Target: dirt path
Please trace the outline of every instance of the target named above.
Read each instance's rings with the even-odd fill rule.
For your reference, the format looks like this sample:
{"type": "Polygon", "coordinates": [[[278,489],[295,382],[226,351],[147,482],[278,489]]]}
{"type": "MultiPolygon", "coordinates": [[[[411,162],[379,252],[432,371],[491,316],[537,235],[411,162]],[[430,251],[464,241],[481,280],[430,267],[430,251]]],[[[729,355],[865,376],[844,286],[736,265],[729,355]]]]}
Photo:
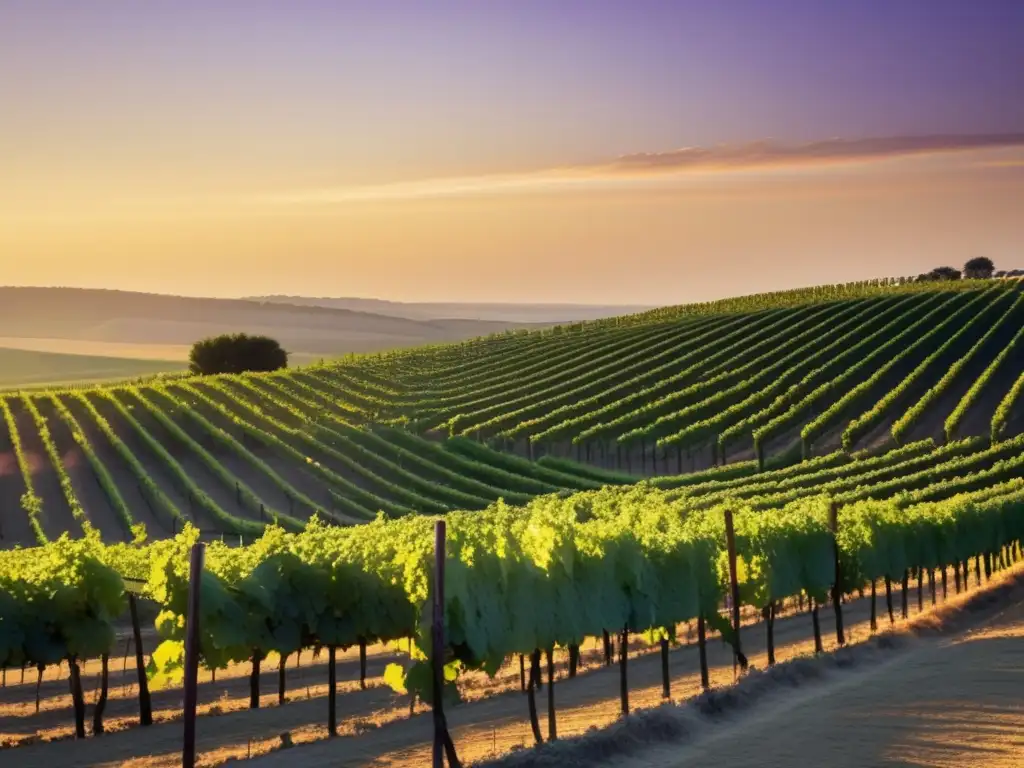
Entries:
{"type": "Polygon", "coordinates": [[[23,451],[31,471],[35,491],[42,501],[41,524],[48,539],[55,540],[65,532],[75,539],[83,535],[82,526],[74,517],[61,487],[59,477],[45,448],[33,417],[20,398],[16,398],[9,401],[20,437],[23,451]]]}
{"type": "Polygon", "coordinates": [[[52,439],[71,482],[76,497],[91,524],[99,530],[104,541],[114,541],[123,540],[126,535],[123,523],[114,512],[104,491],[92,470],[83,451],[73,438],[70,429],[57,412],[50,398],[36,398],[36,405],[42,416],[46,419],[52,439]]]}
{"type": "Polygon", "coordinates": [[[1024,703],[1020,694],[1024,678],[1024,602],[1018,601],[974,628],[948,638],[932,640],[871,669],[857,671],[798,693],[780,693],[775,700],[762,702],[753,713],[708,729],[707,735],[686,746],[662,747],[639,758],[612,762],[624,768],[695,768],[712,764],[721,768],[811,765],[850,768],[869,766],[922,766],[946,768],[983,764],[992,768],[1020,766],[1024,752],[1024,703]]]}

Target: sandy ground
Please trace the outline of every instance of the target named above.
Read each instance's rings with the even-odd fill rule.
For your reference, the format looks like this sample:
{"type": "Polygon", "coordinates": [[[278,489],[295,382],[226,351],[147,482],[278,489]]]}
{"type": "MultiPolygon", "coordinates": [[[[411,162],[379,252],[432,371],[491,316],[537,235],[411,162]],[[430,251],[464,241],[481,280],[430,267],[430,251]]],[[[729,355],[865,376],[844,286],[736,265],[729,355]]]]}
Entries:
{"type": "Polygon", "coordinates": [[[693,768],[713,763],[718,768],[814,765],[835,768],[862,768],[866,766],[916,766],[938,768],[984,765],[990,768],[1024,765],[1024,649],[1024,602],[1017,602],[975,628],[942,640],[933,640],[868,670],[860,670],[822,686],[764,703],[755,714],[709,728],[706,736],[685,747],[665,747],[638,758],[610,763],[628,768],[693,768]]]}

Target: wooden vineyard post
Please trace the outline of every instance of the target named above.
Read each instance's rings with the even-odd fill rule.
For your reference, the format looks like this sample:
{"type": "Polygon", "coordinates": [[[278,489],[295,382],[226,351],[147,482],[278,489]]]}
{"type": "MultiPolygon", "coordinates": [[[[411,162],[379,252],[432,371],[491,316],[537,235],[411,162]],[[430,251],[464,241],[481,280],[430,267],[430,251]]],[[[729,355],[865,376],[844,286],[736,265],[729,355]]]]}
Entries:
{"type": "Polygon", "coordinates": [[[328,646],[328,724],[329,736],[333,737],[337,735],[336,695],[337,687],[336,662],[336,646],[332,644],[328,646]]]}
{"type": "Polygon", "coordinates": [[[250,709],[259,709],[260,705],[260,679],[262,655],[259,649],[254,649],[251,660],[250,683],[250,709]]]}
{"type": "Polygon", "coordinates": [[[184,734],[182,758],[183,768],[194,768],[196,755],[195,748],[196,715],[198,691],[199,639],[200,635],[201,579],[205,556],[205,545],[198,541],[191,549],[187,612],[185,632],[184,693],[184,734]]]}
{"type": "Polygon", "coordinates": [[[743,670],[746,666],[745,660],[742,655],[740,632],[740,610],[737,568],[737,558],[733,514],[731,510],[727,509],[724,512],[729,571],[732,621],[734,658],[734,675],[738,666],[743,670]]]}
{"type": "Polygon", "coordinates": [[[838,537],[838,508],[834,500],[829,507],[829,526],[833,537],[834,557],[834,582],[832,592],[832,600],[835,614],[837,642],[839,646],[845,645],[845,635],[841,601],[842,591],[842,575],[840,559],[840,551],[838,537]]]}
{"type": "Polygon", "coordinates": [[[701,683],[702,689],[706,691],[709,687],[709,675],[706,646],[706,636],[705,619],[702,612],[697,618],[697,628],[701,683]]]}
{"type": "Polygon", "coordinates": [[[554,691],[554,674],[553,649],[549,646],[546,651],[546,656],[548,680],[548,691],[547,695],[548,705],[548,737],[549,741],[557,740],[557,732],[555,706],[554,691]]]}
{"type": "Polygon", "coordinates": [[[443,768],[445,755],[451,768],[458,768],[460,764],[448,731],[443,709],[444,663],[444,651],[445,647],[444,632],[445,609],[444,590],[446,547],[446,524],[444,520],[438,520],[435,524],[434,575],[432,630],[432,670],[433,674],[432,701],[434,731],[433,746],[433,768],[443,768]]]}
{"type": "Polygon", "coordinates": [[[361,690],[366,690],[367,664],[367,643],[365,638],[360,637],[358,642],[359,648],[360,687],[361,690]]]}
{"type": "Polygon", "coordinates": [[[870,629],[872,632],[877,631],[877,616],[876,593],[876,583],[873,578],[871,585],[870,606],[870,629]]]}
{"type": "Polygon", "coordinates": [[[93,731],[94,735],[100,735],[104,733],[104,712],[108,698],[109,678],[109,655],[105,653],[101,657],[101,684],[99,696],[94,708],[93,719],[93,731]]]}
{"type": "Polygon", "coordinates": [[[663,635],[660,640],[662,683],[663,688],[662,693],[662,698],[666,700],[671,698],[669,668],[669,642],[667,636],[663,635]]]}
{"type": "Polygon", "coordinates": [[[892,586],[890,577],[886,575],[885,580],[886,595],[887,609],[890,620],[890,625],[894,624],[894,613],[892,595],[892,586]]]}
{"type": "Polygon", "coordinates": [[[141,636],[141,628],[138,613],[136,599],[134,594],[129,593],[128,597],[136,661],[136,667],[139,689],[140,725],[145,726],[152,725],[152,709],[144,660],[144,654],[141,636]]]}
{"type": "Polygon", "coordinates": [[[620,702],[621,714],[626,717],[629,713],[629,698],[627,673],[628,653],[628,625],[622,629],[621,636],[619,653],[620,669],[620,702]]]}
{"type": "Polygon", "coordinates": [[[75,735],[77,739],[84,739],[86,735],[85,728],[85,722],[86,708],[81,681],[80,670],[77,657],[68,655],[69,675],[70,687],[72,696],[75,722],[75,735]]]}
{"type": "Polygon", "coordinates": [[[538,687],[540,674],[539,669],[539,650],[534,650],[530,655],[531,666],[527,689],[528,709],[531,726],[532,731],[535,739],[535,743],[539,744],[543,742],[538,719],[536,703],[536,691],[538,687]]]}
{"type": "Polygon", "coordinates": [[[815,653],[822,653],[823,651],[818,610],[818,601],[812,596],[809,601],[811,607],[810,609],[812,620],[815,653]]]}
{"type": "Polygon", "coordinates": [[[901,583],[901,616],[904,620],[908,618],[908,600],[909,578],[908,570],[904,570],[901,583]]]}
{"type": "Polygon", "coordinates": [[[278,673],[278,702],[279,706],[284,705],[286,698],[286,665],[288,654],[286,653],[281,653],[279,662],[278,673]]]}
{"type": "Polygon", "coordinates": [[[917,597],[918,611],[919,613],[923,611],[923,570],[919,567],[917,570],[917,597]]]}

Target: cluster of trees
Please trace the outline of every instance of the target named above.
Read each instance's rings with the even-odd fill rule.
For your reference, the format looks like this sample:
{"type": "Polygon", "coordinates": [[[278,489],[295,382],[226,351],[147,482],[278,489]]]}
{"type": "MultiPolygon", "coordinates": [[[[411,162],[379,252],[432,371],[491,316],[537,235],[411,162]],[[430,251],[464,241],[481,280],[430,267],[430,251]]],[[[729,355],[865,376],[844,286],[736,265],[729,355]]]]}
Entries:
{"type": "Polygon", "coordinates": [[[192,347],[189,358],[191,373],[205,375],[256,371],[273,371],[287,367],[288,354],[275,339],[264,336],[252,336],[242,333],[236,333],[207,338],[197,342],[192,347]]]}
{"type": "Polygon", "coordinates": [[[987,279],[996,276],[1003,276],[1007,273],[996,273],[993,261],[986,257],[978,257],[967,261],[962,270],[947,266],[938,267],[927,273],[917,276],[917,281],[927,281],[973,279],[987,279]]]}

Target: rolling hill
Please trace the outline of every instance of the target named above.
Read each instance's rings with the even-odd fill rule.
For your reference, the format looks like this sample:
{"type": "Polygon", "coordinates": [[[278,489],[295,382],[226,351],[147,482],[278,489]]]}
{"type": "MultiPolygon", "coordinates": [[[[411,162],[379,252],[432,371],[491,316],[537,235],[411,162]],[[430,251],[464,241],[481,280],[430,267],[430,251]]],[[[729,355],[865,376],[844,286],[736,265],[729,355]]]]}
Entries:
{"type": "Polygon", "coordinates": [[[354,310],[230,299],[193,298],[120,291],[58,288],[0,287],[0,346],[32,351],[112,357],[185,360],[190,344],[201,338],[222,333],[241,332],[272,335],[280,341],[297,364],[352,353],[387,350],[455,341],[521,327],[538,327],[530,323],[440,318],[414,319],[354,310]]]}
{"type": "MultiPolygon", "coordinates": [[[[207,533],[257,534],[269,520],[297,529],[316,511],[341,524],[371,519],[380,510],[391,516],[485,508],[499,498],[520,504],[539,494],[580,491],[652,477],[663,488],[753,476],[759,492],[776,481],[757,473],[793,465],[846,494],[875,466],[863,458],[883,456],[883,488],[890,489],[892,471],[985,472],[1020,453],[1009,439],[1023,430],[1024,294],[1016,280],[945,283],[868,283],[826,287],[666,309],[539,331],[511,331],[461,343],[355,357],[347,361],[262,375],[172,379],[136,386],[98,387],[7,395],[0,439],[0,496],[8,545],[80,530],[87,520],[115,539],[129,535],[131,525],[144,521],[153,535],[169,535],[191,520],[207,533]],[[25,493],[39,501],[25,509],[25,493]]],[[[333,318],[337,310],[296,310],[302,318],[333,318]]]]}
{"type": "Polygon", "coordinates": [[[449,302],[404,302],[348,297],[311,297],[280,295],[245,297],[252,301],[303,306],[314,306],[372,313],[418,320],[457,319],[547,324],[587,321],[640,312],[653,308],[645,306],[567,304],[493,303],[449,302]]]}
{"type": "MultiPolygon", "coordinates": [[[[771,665],[793,653],[824,650],[819,606],[835,614],[835,645],[862,640],[878,629],[882,595],[891,621],[910,615],[912,581],[923,613],[926,577],[932,604],[1017,562],[1024,539],[1024,293],[1016,280],[929,283],[877,281],[686,305],[538,331],[515,330],[458,343],[354,356],[343,361],[259,375],[165,378],[134,384],[0,394],[0,600],[5,609],[0,661],[13,716],[0,717],[0,735],[32,764],[50,764],[55,749],[38,736],[85,731],[83,669],[106,691],[110,659],[122,652],[113,628],[130,596],[157,618],[158,648],[151,633],[138,643],[137,674],[159,684],[153,728],[137,728],[134,686],[111,689],[111,735],[74,744],[91,762],[156,754],[180,761],[179,689],[189,552],[197,538],[210,542],[202,582],[201,652],[204,717],[218,711],[220,758],[257,755],[296,738],[321,744],[302,748],[303,761],[335,765],[344,750],[383,748],[361,724],[370,711],[383,717],[382,740],[417,748],[424,738],[408,715],[417,667],[397,650],[411,637],[423,649],[433,590],[435,522],[445,519],[445,657],[470,705],[455,712],[487,724],[495,751],[500,710],[503,751],[530,733],[511,710],[529,711],[535,741],[541,741],[536,692],[542,653],[546,658],[549,738],[556,737],[555,656],[568,649],[567,673],[595,695],[577,723],[609,722],[633,705],[651,704],[697,686],[692,650],[682,643],[696,620],[702,686],[730,681],[740,655],[705,639],[710,630],[739,648],[740,619],[760,615],[767,656],[743,640],[752,663],[771,665]],[[358,680],[339,693],[336,650],[359,646],[358,680]],[[261,679],[272,664],[278,690],[268,719],[239,710],[261,706],[261,679]],[[48,682],[42,708],[31,709],[46,670],[64,661],[72,684],[48,682]],[[738,597],[729,627],[723,608],[728,588],[738,597]],[[618,674],[602,674],[615,646],[619,651],[618,674]],[[339,724],[356,739],[323,739],[339,729],[339,724]],[[24,667],[37,669],[35,681],[14,677],[24,667]],[[316,649],[300,670],[302,650],[316,649]]],[[[464,754],[485,758],[474,736],[452,732],[464,754]]],[[[562,707],[574,683],[557,682],[562,707]]]]}

